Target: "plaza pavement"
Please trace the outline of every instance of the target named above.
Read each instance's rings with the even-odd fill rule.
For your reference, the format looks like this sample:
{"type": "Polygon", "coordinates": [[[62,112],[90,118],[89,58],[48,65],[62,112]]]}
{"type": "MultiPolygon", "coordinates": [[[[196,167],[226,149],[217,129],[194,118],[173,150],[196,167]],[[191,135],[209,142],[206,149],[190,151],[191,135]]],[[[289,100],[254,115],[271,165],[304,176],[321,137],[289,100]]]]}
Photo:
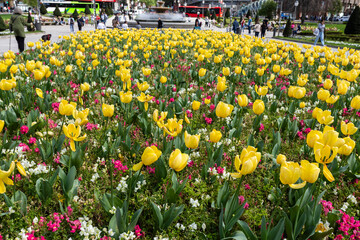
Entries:
{"type": "MultiPolygon", "coordinates": [[[[27,33],[25,40],[25,49],[27,49],[26,42],[35,42],[40,40],[42,35],[47,34],[52,34],[51,42],[57,42],[61,41],[58,36],[70,35],[70,29],[69,25],[49,25],[45,26],[42,26],[42,33],[27,33]]],[[[7,35],[3,36],[0,35],[0,53],[1,55],[5,52],[9,50],[9,49],[15,52],[18,52],[17,42],[14,36],[7,35]],[[11,40],[11,45],[10,43],[11,40]]],[[[225,28],[219,28],[215,26],[209,27],[203,27],[203,30],[210,30],[224,32],[228,30],[225,28]]],[[[87,31],[95,29],[94,25],[89,24],[84,26],[82,30],[87,31]]],[[[273,32],[266,32],[265,40],[271,40],[273,36],[273,32]]],[[[111,25],[112,17],[107,22],[107,26],[111,25]]],[[[75,25],[75,31],[79,30],[78,29],[76,23],[75,25]]],[[[249,35],[246,29],[243,34],[249,35]]],[[[304,45],[301,43],[296,43],[301,47],[304,45]]],[[[251,36],[254,36],[254,32],[252,30],[251,36]]],[[[332,48],[334,52],[338,49],[332,48]]],[[[190,20],[193,22],[196,20],[192,19],[190,20]]],[[[280,40],[286,42],[291,42],[284,40],[280,40]]]]}

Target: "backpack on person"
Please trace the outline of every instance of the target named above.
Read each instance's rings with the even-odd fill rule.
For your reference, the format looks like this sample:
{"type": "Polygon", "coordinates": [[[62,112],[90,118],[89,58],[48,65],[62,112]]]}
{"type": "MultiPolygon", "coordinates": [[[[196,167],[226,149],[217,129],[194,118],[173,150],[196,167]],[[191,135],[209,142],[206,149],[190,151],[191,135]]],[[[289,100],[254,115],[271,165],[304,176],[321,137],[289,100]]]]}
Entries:
{"type": "Polygon", "coordinates": [[[313,31],[313,35],[317,36],[318,34],[319,36],[319,32],[320,32],[318,28],[317,28],[313,31]]]}

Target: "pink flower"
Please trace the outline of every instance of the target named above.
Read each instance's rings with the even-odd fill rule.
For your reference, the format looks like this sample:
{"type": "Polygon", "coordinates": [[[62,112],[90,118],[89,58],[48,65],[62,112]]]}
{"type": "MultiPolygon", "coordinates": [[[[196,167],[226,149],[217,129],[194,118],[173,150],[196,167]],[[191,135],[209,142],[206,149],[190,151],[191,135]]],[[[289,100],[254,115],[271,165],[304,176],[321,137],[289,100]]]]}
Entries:
{"type": "Polygon", "coordinates": [[[20,127],[20,133],[22,134],[26,134],[29,130],[29,128],[25,125],[24,125],[20,127]]]}

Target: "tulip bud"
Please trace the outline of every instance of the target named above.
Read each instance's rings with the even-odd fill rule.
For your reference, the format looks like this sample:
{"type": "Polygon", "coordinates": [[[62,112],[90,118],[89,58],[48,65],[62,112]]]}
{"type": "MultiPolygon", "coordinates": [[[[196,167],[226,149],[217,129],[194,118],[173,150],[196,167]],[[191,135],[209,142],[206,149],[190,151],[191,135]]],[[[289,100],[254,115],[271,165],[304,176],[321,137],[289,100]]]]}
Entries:
{"type": "Polygon", "coordinates": [[[248,104],[248,97],[244,94],[240,95],[238,95],[237,98],[239,106],[244,107],[246,107],[248,104]]]}
{"type": "Polygon", "coordinates": [[[199,101],[194,100],[192,103],[192,109],[195,111],[199,109],[201,104],[199,101]]]}
{"type": "Polygon", "coordinates": [[[214,143],[215,143],[219,142],[222,136],[222,133],[221,132],[214,129],[213,129],[211,133],[210,134],[210,141],[214,143]]]}
{"type": "Polygon", "coordinates": [[[255,114],[259,115],[263,113],[265,109],[264,102],[261,100],[257,99],[253,104],[253,110],[255,114]]]}

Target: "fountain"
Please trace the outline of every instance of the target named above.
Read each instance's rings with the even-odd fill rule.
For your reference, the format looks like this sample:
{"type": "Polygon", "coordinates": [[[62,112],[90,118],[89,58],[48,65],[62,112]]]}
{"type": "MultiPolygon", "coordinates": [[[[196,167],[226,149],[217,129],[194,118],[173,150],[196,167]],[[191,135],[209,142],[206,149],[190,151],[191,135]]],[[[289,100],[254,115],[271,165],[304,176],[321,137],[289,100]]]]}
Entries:
{"type": "Polygon", "coordinates": [[[174,13],[170,12],[171,8],[167,7],[164,6],[164,2],[162,1],[158,1],[156,7],[150,7],[150,12],[139,14],[134,20],[139,21],[142,27],[156,28],[158,23],[159,18],[162,20],[164,29],[165,28],[192,28],[194,24],[190,22],[186,22],[186,20],[184,16],[180,13],[174,13]]]}

